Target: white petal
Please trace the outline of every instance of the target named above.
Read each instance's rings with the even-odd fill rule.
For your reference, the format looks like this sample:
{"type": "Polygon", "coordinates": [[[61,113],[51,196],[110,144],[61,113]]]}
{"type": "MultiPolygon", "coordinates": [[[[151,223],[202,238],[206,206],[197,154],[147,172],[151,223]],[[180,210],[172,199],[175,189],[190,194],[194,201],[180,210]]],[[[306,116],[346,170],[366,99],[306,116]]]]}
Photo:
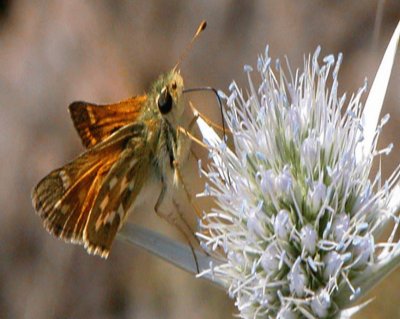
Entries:
{"type": "Polygon", "coordinates": [[[388,84],[400,36],[400,22],[399,22],[388,46],[371,88],[370,93],[367,99],[362,117],[362,123],[364,130],[364,139],[358,146],[356,150],[356,155],[357,161],[360,161],[364,156],[370,152],[377,125],[382,107],[388,84]]]}

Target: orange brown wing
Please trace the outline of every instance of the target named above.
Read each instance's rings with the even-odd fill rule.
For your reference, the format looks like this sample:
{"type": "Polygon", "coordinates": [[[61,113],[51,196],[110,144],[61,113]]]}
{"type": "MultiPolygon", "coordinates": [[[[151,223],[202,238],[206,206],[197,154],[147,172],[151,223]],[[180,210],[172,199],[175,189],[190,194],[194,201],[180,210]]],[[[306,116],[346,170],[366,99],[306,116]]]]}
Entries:
{"type": "Polygon", "coordinates": [[[136,121],[143,110],[147,97],[144,95],[130,98],[126,100],[117,103],[101,105],[79,101],[70,104],[69,109],[74,125],[82,141],[83,145],[87,148],[91,148],[121,128],[136,121]]]}
{"type": "Polygon", "coordinates": [[[43,221],[45,228],[51,233],[68,241],[76,243],[84,244],[84,230],[88,221],[99,191],[113,166],[118,160],[123,152],[126,151],[126,146],[130,140],[143,136],[144,125],[136,124],[125,127],[119,131],[111,138],[106,140],[90,149],[68,164],[52,172],[38,183],[32,193],[32,199],[34,207],[43,221]]]}

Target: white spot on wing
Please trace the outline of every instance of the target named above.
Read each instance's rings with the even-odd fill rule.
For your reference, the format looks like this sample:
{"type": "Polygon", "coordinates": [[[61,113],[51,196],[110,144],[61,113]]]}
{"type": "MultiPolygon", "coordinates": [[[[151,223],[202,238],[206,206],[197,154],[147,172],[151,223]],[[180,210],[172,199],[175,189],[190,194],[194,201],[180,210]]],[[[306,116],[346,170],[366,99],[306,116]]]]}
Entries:
{"type": "Polygon", "coordinates": [[[122,204],[123,203],[121,203],[118,208],[117,212],[120,218],[120,220],[122,220],[124,215],[124,210],[122,204]]]}
{"type": "Polygon", "coordinates": [[[95,124],[96,123],[96,119],[91,109],[92,108],[87,108],[87,111],[89,118],[91,124],[95,124]]]}
{"type": "Polygon", "coordinates": [[[60,210],[62,213],[63,214],[65,215],[66,214],[69,212],[69,205],[63,205],[60,210]]]}
{"type": "Polygon", "coordinates": [[[71,181],[69,177],[65,171],[61,170],[59,173],[59,176],[61,179],[63,186],[64,189],[68,189],[71,184],[71,181]]]}
{"type": "Polygon", "coordinates": [[[136,161],[138,160],[134,159],[130,161],[129,164],[129,168],[131,168],[138,162],[136,161]]]}
{"type": "Polygon", "coordinates": [[[120,191],[121,195],[126,188],[127,186],[128,188],[128,180],[126,176],[122,179],[120,191]]]}
{"type": "Polygon", "coordinates": [[[108,215],[106,219],[105,218],[104,224],[108,224],[106,223],[112,224],[112,223],[114,220],[116,215],[116,211],[113,211],[109,214],[108,215]]]}
{"type": "Polygon", "coordinates": [[[117,184],[118,180],[118,178],[114,176],[110,181],[109,184],[109,188],[111,189],[117,184]]]}
{"type": "Polygon", "coordinates": [[[101,210],[101,211],[105,211],[104,210],[107,205],[109,201],[109,199],[108,194],[107,197],[106,195],[102,201],[99,206],[101,210]]]}

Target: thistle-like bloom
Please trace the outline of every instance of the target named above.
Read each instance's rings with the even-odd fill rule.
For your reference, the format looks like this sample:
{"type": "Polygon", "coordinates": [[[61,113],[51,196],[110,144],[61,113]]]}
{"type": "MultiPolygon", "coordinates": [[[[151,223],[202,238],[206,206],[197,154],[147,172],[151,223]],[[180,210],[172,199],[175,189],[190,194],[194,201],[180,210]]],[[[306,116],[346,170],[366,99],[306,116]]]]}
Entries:
{"type": "Polygon", "coordinates": [[[344,310],[349,307],[385,274],[399,263],[400,243],[392,241],[399,225],[399,166],[387,181],[383,181],[380,172],[371,177],[370,173],[373,159],[389,153],[392,146],[377,150],[377,141],[382,128],[390,116],[384,116],[378,125],[378,119],[396,49],[400,31],[398,26],[364,108],[361,103],[362,94],[367,90],[366,84],[349,98],[338,95],[338,72],[343,57],[326,56],[319,62],[320,49],[305,60],[303,70],[292,73],[288,64],[284,68],[278,60],[273,64],[267,50],[258,60],[257,67],[262,82],[256,87],[251,79],[252,67],[245,66],[249,84],[244,94],[234,81],[229,89],[230,93],[226,98],[225,120],[232,134],[231,149],[201,120],[199,124],[205,141],[209,146],[211,163],[205,173],[209,182],[201,196],[213,196],[218,206],[206,213],[201,223],[202,230],[199,234],[203,246],[223,262],[202,272],[220,280],[227,288],[230,296],[236,300],[236,305],[242,318],[330,318],[345,314],[344,310]],[[383,243],[376,242],[384,227],[392,221],[395,226],[391,236],[383,243]]]}

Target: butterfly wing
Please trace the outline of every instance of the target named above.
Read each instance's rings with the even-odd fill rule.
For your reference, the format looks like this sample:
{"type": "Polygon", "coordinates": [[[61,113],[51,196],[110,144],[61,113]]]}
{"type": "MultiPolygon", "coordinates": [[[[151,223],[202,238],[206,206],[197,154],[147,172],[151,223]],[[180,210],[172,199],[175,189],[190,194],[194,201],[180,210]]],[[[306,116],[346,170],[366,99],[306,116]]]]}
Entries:
{"type": "MultiPolygon", "coordinates": [[[[91,213],[94,207],[100,191],[105,184],[110,173],[115,171],[115,167],[123,165],[129,151],[136,151],[134,145],[142,152],[146,145],[138,142],[143,139],[145,128],[144,124],[133,124],[120,129],[116,134],[93,147],[68,164],[52,172],[38,183],[32,193],[33,205],[43,221],[44,225],[49,232],[68,241],[83,244],[91,248],[96,244],[86,242],[84,231],[87,226],[91,213]]],[[[100,242],[95,243],[109,248],[110,244],[104,245],[100,242]]],[[[115,234],[111,236],[104,236],[114,238],[115,234]]],[[[148,169],[142,165],[143,169],[148,169]]]]}
{"type": "Polygon", "coordinates": [[[143,109],[147,98],[146,96],[136,96],[120,102],[119,103],[100,105],[79,101],[70,104],[69,111],[75,127],[81,139],[83,144],[86,148],[90,148],[102,141],[119,129],[127,125],[136,121],[143,109]]]}
{"type": "Polygon", "coordinates": [[[88,222],[84,232],[85,247],[89,253],[107,257],[116,234],[123,224],[132,205],[136,199],[144,183],[148,176],[150,161],[150,153],[144,138],[133,138],[129,142],[118,160],[113,166],[102,184],[92,208],[88,222]]]}

